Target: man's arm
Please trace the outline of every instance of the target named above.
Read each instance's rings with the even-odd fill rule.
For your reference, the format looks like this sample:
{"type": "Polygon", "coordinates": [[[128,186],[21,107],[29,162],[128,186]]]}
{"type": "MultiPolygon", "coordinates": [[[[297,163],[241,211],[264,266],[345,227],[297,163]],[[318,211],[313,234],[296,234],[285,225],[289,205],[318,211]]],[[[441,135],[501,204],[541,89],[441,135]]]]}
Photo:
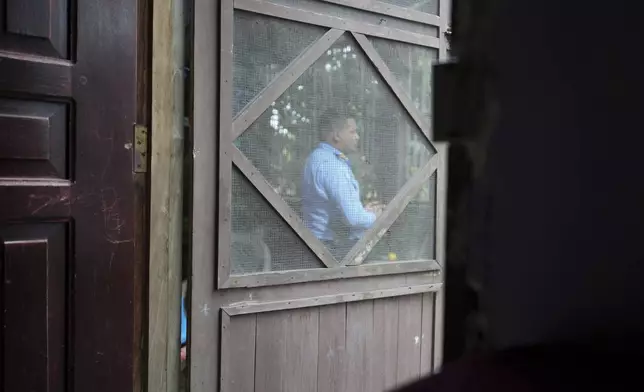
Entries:
{"type": "Polygon", "coordinates": [[[375,222],[376,216],[375,214],[366,210],[360,201],[359,192],[353,184],[351,177],[350,169],[343,167],[343,163],[339,162],[321,166],[323,172],[319,178],[323,179],[324,188],[332,200],[341,210],[346,220],[351,227],[368,228],[375,222]]]}

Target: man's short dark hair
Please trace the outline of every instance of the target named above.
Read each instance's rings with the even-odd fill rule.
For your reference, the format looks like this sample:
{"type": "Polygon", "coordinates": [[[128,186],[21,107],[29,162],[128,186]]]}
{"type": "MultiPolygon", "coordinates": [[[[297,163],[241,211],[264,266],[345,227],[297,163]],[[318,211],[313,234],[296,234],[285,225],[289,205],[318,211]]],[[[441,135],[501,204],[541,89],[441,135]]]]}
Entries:
{"type": "Polygon", "coordinates": [[[326,110],[320,117],[318,122],[319,124],[318,131],[320,140],[325,140],[328,134],[332,131],[342,129],[346,124],[346,123],[351,116],[350,116],[333,108],[326,110]]]}

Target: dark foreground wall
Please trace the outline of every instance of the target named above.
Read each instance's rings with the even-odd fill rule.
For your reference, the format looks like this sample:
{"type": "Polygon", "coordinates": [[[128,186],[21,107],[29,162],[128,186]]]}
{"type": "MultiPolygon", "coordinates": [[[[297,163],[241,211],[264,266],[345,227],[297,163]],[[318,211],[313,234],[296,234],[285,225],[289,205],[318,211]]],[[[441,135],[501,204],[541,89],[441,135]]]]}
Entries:
{"type": "Polygon", "coordinates": [[[567,340],[582,340],[597,336],[626,342],[630,345],[641,344],[644,328],[644,165],[644,55],[644,26],[637,3],[624,1],[515,1],[501,1],[489,49],[495,97],[500,110],[488,145],[484,172],[475,188],[481,191],[480,184],[487,182],[487,188],[473,201],[478,214],[471,214],[466,227],[471,234],[467,270],[476,272],[482,287],[480,298],[481,309],[487,321],[486,340],[495,348],[567,340]]]}

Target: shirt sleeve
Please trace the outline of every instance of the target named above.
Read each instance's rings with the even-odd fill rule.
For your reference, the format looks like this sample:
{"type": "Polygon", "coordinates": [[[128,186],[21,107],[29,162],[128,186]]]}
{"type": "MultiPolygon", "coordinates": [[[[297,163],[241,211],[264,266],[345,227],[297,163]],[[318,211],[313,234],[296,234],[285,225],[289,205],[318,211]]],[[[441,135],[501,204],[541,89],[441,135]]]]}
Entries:
{"type": "Polygon", "coordinates": [[[327,166],[320,177],[323,181],[324,188],[332,201],[341,209],[346,220],[351,227],[368,228],[375,222],[376,215],[366,210],[360,200],[358,188],[354,184],[351,171],[347,167],[343,167],[344,163],[339,162],[323,165],[327,166]]]}
{"type": "Polygon", "coordinates": [[[187,340],[187,319],[184,304],[184,298],[182,298],[181,301],[181,323],[180,327],[181,331],[181,345],[182,345],[186,344],[187,340]]]}

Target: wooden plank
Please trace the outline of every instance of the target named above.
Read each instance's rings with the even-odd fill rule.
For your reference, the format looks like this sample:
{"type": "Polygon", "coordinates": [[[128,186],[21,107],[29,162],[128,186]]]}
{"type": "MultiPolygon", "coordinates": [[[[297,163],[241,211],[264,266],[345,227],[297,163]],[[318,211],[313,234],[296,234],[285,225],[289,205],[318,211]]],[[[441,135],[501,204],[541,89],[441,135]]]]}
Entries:
{"type": "Polygon", "coordinates": [[[372,375],[378,382],[373,384],[373,391],[381,391],[390,390],[396,387],[397,383],[398,318],[398,298],[385,298],[374,301],[374,333],[376,345],[374,348],[373,357],[378,360],[378,366],[372,366],[372,375]]]}
{"type": "Polygon", "coordinates": [[[316,297],[341,294],[352,294],[356,292],[396,289],[402,286],[415,286],[438,283],[442,283],[440,276],[436,276],[436,271],[363,277],[354,279],[338,279],[327,281],[314,281],[292,285],[261,286],[245,289],[225,290],[217,293],[213,298],[221,299],[221,308],[248,301],[270,302],[275,301],[290,301],[302,298],[316,297]]]}
{"type": "Polygon", "coordinates": [[[439,60],[444,61],[448,59],[449,44],[448,37],[447,33],[450,28],[451,22],[452,4],[452,0],[440,0],[439,4],[440,24],[440,33],[439,37],[440,41],[439,54],[439,60]]]}
{"type": "Polygon", "coordinates": [[[435,305],[434,303],[435,312],[434,339],[434,347],[433,370],[434,373],[439,373],[443,363],[444,335],[444,288],[443,288],[435,293],[435,305]]]}
{"type": "Polygon", "coordinates": [[[332,305],[319,307],[318,363],[317,392],[351,392],[346,387],[346,380],[345,375],[347,367],[346,356],[346,321],[347,311],[345,302],[332,305]]]}
{"type": "Polygon", "coordinates": [[[216,390],[219,378],[218,358],[219,354],[219,313],[211,295],[216,289],[216,267],[217,253],[216,249],[217,225],[217,177],[212,173],[218,173],[217,111],[212,109],[218,107],[219,81],[218,75],[219,63],[219,54],[216,43],[219,38],[219,3],[209,0],[195,0],[194,11],[193,93],[194,97],[193,116],[194,139],[193,166],[193,205],[198,213],[192,213],[192,280],[191,291],[190,340],[201,344],[190,345],[190,390],[216,390]]]}
{"type": "Polygon", "coordinates": [[[255,380],[253,376],[255,372],[255,340],[256,336],[257,320],[255,315],[248,315],[237,317],[231,319],[226,313],[222,314],[221,337],[221,360],[220,364],[221,372],[221,377],[220,392],[255,392],[255,380]]]}
{"type": "Polygon", "coordinates": [[[368,35],[400,41],[433,48],[439,48],[440,40],[434,36],[411,32],[400,29],[394,29],[382,25],[370,24],[351,19],[341,18],[318,12],[313,12],[304,9],[255,0],[235,0],[235,7],[247,11],[264,14],[285,19],[290,20],[345,30],[354,31],[368,35]]]}
{"type": "Polygon", "coordinates": [[[373,358],[372,351],[376,343],[374,337],[374,302],[370,300],[351,303],[347,303],[346,330],[346,390],[354,392],[362,392],[373,391],[372,386],[371,362],[373,358]]]}
{"type": "Polygon", "coordinates": [[[442,284],[424,284],[426,285],[408,286],[403,286],[391,289],[382,290],[360,291],[355,292],[302,298],[280,301],[244,301],[231,304],[222,308],[225,312],[231,316],[266,312],[279,310],[305,308],[341,303],[347,303],[372,299],[384,298],[402,296],[437,291],[442,287],[442,284]]]}
{"type": "Polygon", "coordinates": [[[237,167],[255,187],[257,190],[280,215],[293,230],[321,261],[329,268],[338,267],[339,263],[335,259],[326,246],[318,239],[313,234],[304,224],[299,216],[282,198],[279,194],[275,192],[270,184],[236,146],[231,145],[230,150],[231,150],[232,160],[237,167]]]}
{"type": "Polygon", "coordinates": [[[184,97],[183,78],[175,76],[175,71],[184,67],[184,38],[183,0],[172,0],[153,8],[152,75],[152,128],[154,132],[151,141],[151,181],[150,204],[149,331],[148,388],[155,391],[177,391],[179,386],[180,360],[179,356],[180,344],[181,261],[183,216],[182,199],[184,97]]]}
{"type": "MultiPolygon", "coordinates": [[[[446,262],[446,236],[447,230],[446,226],[447,216],[447,189],[448,181],[447,177],[448,153],[448,143],[441,143],[436,146],[440,157],[439,168],[437,174],[437,211],[436,228],[437,232],[436,237],[436,255],[437,261],[441,267],[441,280],[445,282],[446,262]]],[[[434,373],[439,372],[443,362],[444,332],[444,288],[442,288],[435,294],[434,315],[435,319],[433,348],[434,352],[433,361],[433,369],[434,373]]]]}
{"type": "Polygon", "coordinates": [[[305,51],[295,59],[267,86],[256,96],[256,98],[243,108],[236,117],[233,122],[232,141],[238,137],[266,110],[270,107],[271,103],[275,101],[309,68],[313,65],[344,32],[343,30],[331,29],[322,36],[305,51]]]}
{"type": "Polygon", "coordinates": [[[373,247],[387,231],[403,211],[408,204],[414,197],[437,168],[439,159],[436,153],[425,166],[414,174],[406,184],[401,188],[397,194],[387,206],[369,230],[365,234],[353,247],[343,259],[342,264],[349,265],[358,265],[362,263],[373,247]]]}
{"type": "Polygon", "coordinates": [[[439,265],[433,260],[403,262],[370,264],[355,266],[348,268],[309,269],[293,271],[278,271],[242,276],[233,276],[222,285],[229,288],[238,287],[256,287],[289,284],[314,281],[322,281],[339,279],[344,278],[352,278],[385,275],[391,275],[418,272],[433,271],[440,269],[439,265]]]}
{"type": "Polygon", "coordinates": [[[397,373],[397,385],[401,386],[418,379],[420,374],[421,332],[421,317],[422,295],[412,295],[398,298],[399,309],[398,326],[398,352],[397,356],[398,360],[397,373]]]}
{"type": "Polygon", "coordinates": [[[285,311],[264,313],[257,315],[256,357],[255,374],[256,390],[268,392],[291,392],[314,391],[317,385],[317,376],[319,312],[317,308],[308,308],[285,311]]]}
{"type": "Polygon", "coordinates": [[[416,10],[374,0],[322,0],[326,2],[337,4],[391,16],[402,19],[410,20],[420,23],[436,26],[440,26],[440,18],[439,16],[416,10]]]}
{"type": "Polygon", "coordinates": [[[433,359],[434,321],[434,293],[425,293],[422,295],[421,316],[421,348],[420,369],[421,377],[432,373],[433,367],[433,359]]]}
{"type": "MultiPolygon", "coordinates": [[[[220,86],[219,107],[220,111],[219,124],[219,179],[218,183],[219,193],[218,214],[219,218],[217,234],[218,255],[217,262],[218,266],[217,273],[218,288],[222,288],[224,283],[230,275],[231,267],[231,237],[232,229],[231,225],[232,173],[231,149],[234,148],[231,137],[232,129],[233,67],[233,0],[223,0],[221,4],[220,35],[220,86]]],[[[207,131],[213,132],[213,128],[207,131]]]]}
{"type": "Polygon", "coordinates": [[[448,162],[448,143],[436,143],[437,153],[438,159],[436,195],[436,234],[435,253],[438,264],[443,268],[446,264],[446,236],[447,230],[446,226],[447,220],[447,210],[448,162]]]}
{"type": "Polygon", "coordinates": [[[362,34],[352,32],[352,34],[369,59],[377,69],[380,74],[408,113],[425,136],[430,144],[432,139],[430,126],[426,121],[425,116],[420,113],[405,90],[401,88],[396,77],[392,75],[388,67],[384,62],[370,41],[362,34]]]}

